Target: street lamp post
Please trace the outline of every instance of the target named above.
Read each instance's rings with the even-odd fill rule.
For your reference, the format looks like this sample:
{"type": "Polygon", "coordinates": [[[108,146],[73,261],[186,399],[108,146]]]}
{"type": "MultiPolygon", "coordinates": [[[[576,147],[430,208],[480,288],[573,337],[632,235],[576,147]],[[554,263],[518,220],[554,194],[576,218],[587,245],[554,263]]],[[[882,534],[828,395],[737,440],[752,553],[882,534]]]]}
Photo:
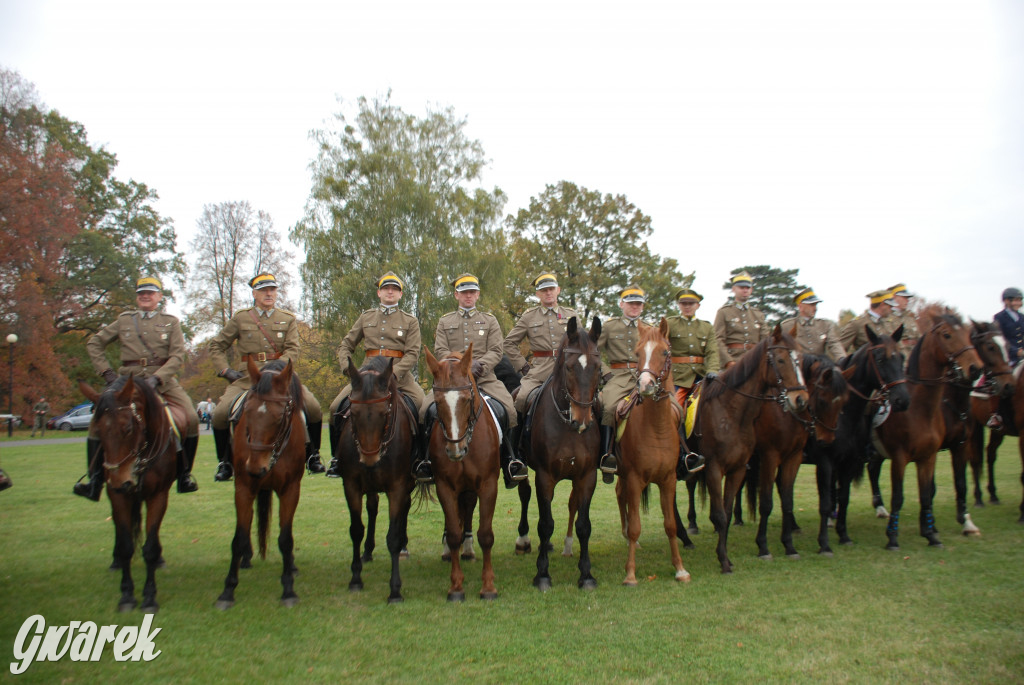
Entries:
{"type": "Polygon", "coordinates": [[[13,349],[18,340],[18,336],[12,333],[7,335],[6,340],[8,344],[9,354],[9,380],[8,437],[12,437],[13,433],[13,349]]]}

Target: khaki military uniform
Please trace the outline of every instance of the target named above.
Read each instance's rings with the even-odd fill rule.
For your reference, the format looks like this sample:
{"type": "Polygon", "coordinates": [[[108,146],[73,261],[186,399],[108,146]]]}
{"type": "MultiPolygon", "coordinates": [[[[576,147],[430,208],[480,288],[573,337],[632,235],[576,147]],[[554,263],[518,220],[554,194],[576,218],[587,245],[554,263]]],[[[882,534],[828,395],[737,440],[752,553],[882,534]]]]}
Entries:
{"type": "Polygon", "coordinates": [[[714,324],[714,332],[718,342],[719,356],[723,366],[727,366],[729,362],[734,362],[768,335],[768,329],[765,317],[759,310],[748,304],[740,305],[731,301],[718,310],[714,324]]]}
{"type": "Polygon", "coordinates": [[[903,349],[904,354],[909,358],[909,354],[921,336],[920,330],[917,324],[916,317],[910,311],[893,309],[889,317],[892,321],[891,327],[893,332],[901,325],[903,325],[903,332],[901,335],[900,344],[903,349]]]}
{"type": "Polygon", "coordinates": [[[680,388],[691,389],[695,382],[709,373],[717,373],[720,369],[719,347],[712,324],[708,321],[678,315],[668,317],[670,350],[672,358],[672,372],[674,385],[680,388]]]}
{"type": "Polygon", "coordinates": [[[641,331],[650,326],[641,320],[631,321],[623,316],[616,318],[607,320],[604,324],[597,344],[602,357],[602,376],[608,378],[601,392],[602,410],[602,423],[606,426],[614,426],[616,406],[636,386],[638,369],[638,359],[635,353],[641,331]]]}
{"type": "Polygon", "coordinates": [[[814,355],[823,356],[827,355],[832,361],[837,361],[847,355],[845,349],[841,343],[838,326],[830,320],[815,317],[810,319],[802,317],[794,317],[785,320],[781,325],[782,331],[789,334],[795,325],[796,329],[795,337],[801,352],[814,355]]]}
{"type": "Polygon", "coordinates": [[[37,430],[41,432],[41,435],[45,435],[46,421],[46,416],[50,411],[50,406],[48,402],[44,401],[39,401],[33,407],[33,428],[31,436],[34,437],[37,430]]]}
{"type": "MultiPolygon", "coordinates": [[[[252,382],[247,370],[247,360],[251,357],[258,368],[262,368],[267,362],[276,359],[290,360],[294,366],[299,359],[300,345],[296,315],[283,309],[274,309],[265,317],[256,306],[237,311],[218,334],[208,344],[214,366],[219,372],[230,367],[227,353],[236,341],[239,358],[234,367],[245,375],[229,385],[213,410],[212,425],[214,429],[224,430],[229,428],[229,416],[233,402],[252,386],[252,382]],[[263,326],[273,343],[260,331],[259,325],[263,326]],[[252,317],[254,313],[260,324],[252,317]]],[[[320,404],[303,384],[302,389],[307,423],[312,424],[320,423],[322,418],[320,404]]]]}
{"type": "MultiPolygon", "coordinates": [[[[501,361],[502,355],[503,336],[500,325],[494,316],[476,308],[465,314],[458,310],[446,314],[439,319],[435,333],[435,343],[434,354],[439,361],[453,352],[463,352],[473,343],[473,360],[483,364],[483,372],[476,382],[478,389],[500,402],[505,408],[508,415],[509,428],[516,427],[518,420],[511,396],[506,388],[495,376],[494,367],[501,361]]],[[[424,402],[421,412],[422,419],[430,402],[424,402]]]]}
{"type": "Polygon", "coordinates": [[[564,335],[569,319],[578,316],[574,310],[561,306],[550,308],[539,306],[527,309],[519,320],[503,341],[503,351],[509,358],[515,370],[519,372],[527,362],[520,351],[520,344],[523,339],[527,338],[532,356],[529,372],[522,378],[520,388],[515,401],[515,407],[518,412],[525,413],[529,394],[544,383],[555,369],[555,358],[552,354],[559,346],[564,335]]]}
{"type": "MultiPolygon", "coordinates": [[[[416,374],[421,344],[420,324],[415,317],[395,307],[378,306],[363,312],[343,340],[338,352],[339,363],[343,373],[347,373],[349,361],[362,341],[366,356],[378,355],[393,358],[393,372],[401,392],[414,400],[418,410],[422,408],[425,401],[425,393],[417,381],[416,374]]],[[[351,394],[351,384],[347,384],[330,406],[330,416],[334,414],[344,398],[351,394]]]]}
{"type": "Polygon", "coordinates": [[[840,331],[840,343],[848,353],[852,354],[869,341],[865,328],[869,323],[877,335],[891,335],[899,325],[893,326],[893,317],[876,317],[869,309],[857,317],[846,323],[840,331]]]}

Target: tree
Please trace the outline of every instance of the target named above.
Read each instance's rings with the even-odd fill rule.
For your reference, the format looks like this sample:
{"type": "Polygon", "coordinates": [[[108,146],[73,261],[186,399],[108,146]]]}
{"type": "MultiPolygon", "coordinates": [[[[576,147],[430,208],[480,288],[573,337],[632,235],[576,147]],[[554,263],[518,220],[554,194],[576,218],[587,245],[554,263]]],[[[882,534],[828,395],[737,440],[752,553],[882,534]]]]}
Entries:
{"type": "MultiPolygon", "coordinates": [[[[424,344],[433,346],[433,323],[453,306],[450,282],[461,272],[474,272],[484,284],[483,302],[498,303],[510,276],[504,236],[496,228],[506,198],[499,189],[486,190],[478,185],[486,162],[481,144],[465,135],[466,120],[457,118],[451,109],[428,111],[424,117],[410,115],[391,103],[389,96],[372,101],[360,97],[352,121],[343,113],[337,114],[338,127],[312,132],[320,151],[312,165],[313,183],[305,214],[290,234],[293,240],[304,247],[306,259],[301,268],[305,289],[305,301],[315,325],[336,345],[362,310],[376,304],[375,281],[384,271],[393,270],[405,283],[401,305],[420,320],[424,344]]],[[[510,317],[500,310],[495,312],[507,327],[510,317]]]]}
{"type": "Polygon", "coordinates": [[[280,247],[283,237],[274,229],[272,218],[264,210],[256,211],[248,201],[205,204],[202,215],[197,221],[197,232],[190,244],[190,249],[195,258],[189,281],[188,295],[191,307],[186,318],[186,325],[194,337],[204,331],[212,332],[223,327],[237,309],[250,304],[248,282],[261,272],[273,273],[282,292],[277,306],[290,307],[286,297],[290,283],[287,265],[294,255],[280,247]]]}
{"type": "MultiPolygon", "coordinates": [[[[634,282],[648,292],[647,317],[653,319],[675,313],[674,294],[678,288],[692,284],[694,273],[684,277],[679,271],[677,261],[652,254],[646,242],[652,231],[651,220],[622,195],[603,194],[562,181],[555,185],[548,185],[538,197],[531,197],[529,207],[506,219],[506,228],[516,236],[512,253],[520,272],[535,274],[546,268],[558,273],[564,303],[586,318],[598,312],[604,315],[618,315],[619,292],[634,282]]],[[[521,308],[532,291],[525,279],[520,279],[511,299],[521,308]]]]}
{"type": "MultiPolygon", "coordinates": [[[[753,277],[753,291],[749,301],[765,315],[769,327],[773,327],[787,318],[796,316],[797,310],[792,298],[807,286],[798,284],[796,278],[800,269],[782,270],[766,265],[743,266],[731,271],[731,277],[745,271],[753,277]]],[[[731,279],[722,286],[726,290],[730,290],[732,286],[731,279]]]]}

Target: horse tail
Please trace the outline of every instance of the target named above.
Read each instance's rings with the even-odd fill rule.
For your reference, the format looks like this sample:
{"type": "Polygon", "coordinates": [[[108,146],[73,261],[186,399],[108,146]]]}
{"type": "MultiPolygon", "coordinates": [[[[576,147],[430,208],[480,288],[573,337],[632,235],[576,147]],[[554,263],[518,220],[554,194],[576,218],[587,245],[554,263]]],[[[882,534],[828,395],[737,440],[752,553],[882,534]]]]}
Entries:
{"type": "Polygon", "coordinates": [[[270,490],[261,490],[257,496],[258,543],[260,559],[266,559],[267,541],[270,515],[272,510],[272,498],[273,492],[270,490]]]}
{"type": "Polygon", "coordinates": [[[434,489],[433,484],[417,483],[415,487],[415,494],[414,499],[417,512],[426,503],[436,503],[436,499],[434,496],[434,489]]]}
{"type": "Polygon", "coordinates": [[[649,510],[650,483],[648,483],[644,488],[641,493],[641,509],[644,514],[648,514],[649,510]]]}

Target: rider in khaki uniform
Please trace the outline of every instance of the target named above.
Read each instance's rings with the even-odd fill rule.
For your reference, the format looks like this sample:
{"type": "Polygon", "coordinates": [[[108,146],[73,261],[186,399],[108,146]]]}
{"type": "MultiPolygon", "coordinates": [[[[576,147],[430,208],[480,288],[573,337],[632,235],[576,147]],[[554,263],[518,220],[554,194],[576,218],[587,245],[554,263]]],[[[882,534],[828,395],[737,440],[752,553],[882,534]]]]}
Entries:
{"type": "Polygon", "coordinates": [[[812,288],[806,288],[794,297],[794,303],[798,309],[798,316],[784,320],[781,325],[782,331],[789,333],[796,326],[795,340],[799,343],[801,352],[821,356],[827,355],[832,361],[837,361],[847,355],[839,339],[840,335],[837,325],[829,320],[816,317],[817,305],[822,301],[814,292],[812,288]]]}
{"type": "MultiPolygon", "coordinates": [[[[402,296],[403,284],[397,275],[389,271],[377,280],[377,295],[381,304],[362,313],[343,340],[337,353],[342,373],[347,375],[349,362],[361,342],[366,357],[383,356],[393,359],[393,372],[400,391],[415,402],[417,414],[421,411],[425,402],[425,393],[415,378],[421,344],[420,324],[415,317],[399,309],[398,303],[402,296]]],[[[332,459],[326,473],[327,477],[341,477],[335,456],[336,442],[342,426],[341,421],[347,420],[351,384],[347,384],[330,405],[329,423],[332,459]],[[340,418],[336,427],[334,418],[337,414],[340,418]]]]}
{"type": "MultiPolygon", "coordinates": [[[[185,345],[180,323],[176,317],[157,310],[157,305],[162,299],[162,284],[156,277],[142,277],[136,283],[138,311],[123,312],[116,321],[103,328],[88,340],[87,350],[95,370],[110,385],[121,375],[130,375],[154,388],[167,404],[181,408],[186,417],[182,447],[177,456],[178,493],[196,492],[198,486],[190,473],[198,444],[199,420],[192,401],[178,383],[177,376],[184,363],[185,345]],[[115,340],[120,342],[121,365],[117,372],[112,369],[104,353],[105,348],[115,340]]],[[[98,455],[100,442],[94,425],[90,424],[87,446],[88,482],[79,482],[74,486],[73,493],[98,502],[105,478],[98,455]]]]}
{"type": "MultiPolygon", "coordinates": [[[[290,360],[294,366],[299,358],[300,346],[296,316],[292,313],[275,307],[278,291],[277,281],[272,274],[262,273],[250,280],[255,306],[237,311],[220,332],[208,343],[214,367],[219,369],[219,375],[230,383],[218,402],[212,416],[212,425],[219,466],[214,480],[225,481],[232,479],[229,421],[232,406],[237,398],[250,389],[252,382],[246,369],[249,358],[261,369],[269,360],[280,359],[290,360]],[[236,342],[239,355],[238,369],[232,368],[226,354],[236,342]]],[[[302,393],[308,433],[307,452],[307,469],[312,473],[322,473],[324,469],[319,454],[322,424],[320,404],[303,384],[302,393]]]]}
{"type": "Polygon", "coordinates": [[[541,305],[526,310],[503,341],[503,353],[508,356],[515,370],[523,375],[519,391],[515,401],[515,408],[520,415],[525,414],[528,407],[527,403],[530,393],[541,386],[551,374],[555,366],[554,354],[563,338],[569,319],[577,316],[575,311],[558,304],[557,299],[560,291],[555,274],[544,273],[532,281],[541,305]],[[520,344],[524,337],[528,340],[532,362],[528,362],[521,353],[520,344]]]}
{"type": "Polygon", "coordinates": [[[921,336],[915,315],[909,309],[909,300],[917,295],[908,290],[905,284],[900,283],[890,288],[891,295],[889,302],[893,308],[890,315],[893,321],[892,326],[893,330],[903,324],[903,331],[901,335],[900,344],[903,349],[904,355],[908,360],[911,351],[921,336]]]}
{"type": "Polygon", "coordinates": [[[874,291],[867,295],[870,302],[869,309],[843,326],[840,332],[840,342],[845,350],[852,354],[869,341],[865,329],[869,323],[877,335],[892,335],[900,324],[895,324],[890,316],[892,307],[889,302],[890,290],[874,291]]]}
{"type": "MultiPolygon", "coordinates": [[[[473,342],[472,372],[480,392],[497,400],[505,409],[510,430],[517,426],[517,417],[511,395],[495,375],[494,368],[501,360],[504,336],[499,323],[493,315],[481,311],[475,307],[480,294],[479,280],[475,275],[464,273],[453,280],[454,296],[459,305],[457,310],[446,314],[439,319],[435,333],[434,355],[440,361],[454,352],[463,353],[473,342]]],[[[508,431],[503,431],[501,462],[506,487],[513,487],[528,476],[527,467],[515,454],[508,431]]],[[[432,479],[428,452],[424,443],[414,471],[418,481],[427,482],[432,479]]],[[[436,416],[436,403],[426,401],[422,410],[423,427],[422,440],[426,444],[436,416]]]]}
{"type": "Polygon", "coordinates": [[[675,296],[681,315],[668,317],[673,380],[676,392],[676,398],[681,406],[685,406],[685,401],[695,383],[709,374],[716,374],[720,368],[718,345],[712,324],[707,321],[697,319],[695,315],[703,297],[691,289],[686,288],[678,291],[675,296]]]}
{"type": "Polygon", "coordinates": [[[724,368],[731,366],[744,354],[769,334],[764,314],[748,303],[752,292],[752,277],[748,272],[743,271],[731,278],[733,300],[722,306],[717,312],[714,324],[714,330],[719,346],[719,356],[724,368]]]}

